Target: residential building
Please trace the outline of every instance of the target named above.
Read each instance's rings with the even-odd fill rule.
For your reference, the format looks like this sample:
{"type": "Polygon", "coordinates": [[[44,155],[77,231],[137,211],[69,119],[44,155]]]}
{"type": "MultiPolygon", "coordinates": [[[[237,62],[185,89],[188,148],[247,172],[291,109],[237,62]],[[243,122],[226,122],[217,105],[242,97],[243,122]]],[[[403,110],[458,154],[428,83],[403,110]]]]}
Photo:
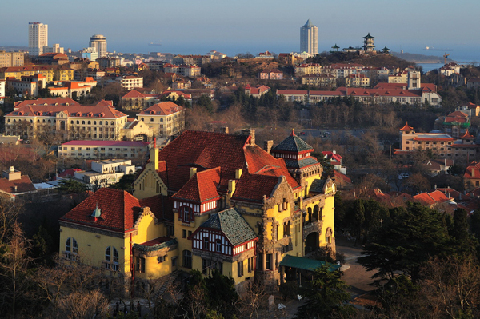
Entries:
{"type": "Polygon", "coordinates": [[[469,115],[461,111],[457,110],[445,116],[442,116],[435,120],[434,128],[440,130],[450,135],[455,138],[459,138],[465,134],[471,124],[469,115]]]}
{"type": "Polygon", "coordinates": [[[117,82],[118,80],[120,82],[122,87],[128,90],[132,90],[138,88],[143,88],[143,77],[133,76],[134,75],[130,75],[128,76],[124,76],[117,78],[117,82]]]}
{"type": "Polygon", "coordinates": [[[430,151],[436,158],[445,159],[452,159],[456,161],[469,162],[476,157],[478,146],[475,142],[474,138],[467,130],[465,134],[459,138],[452,138],[449,134],[441,133],[416,133],[412,127],[407,124],[399,130],[400,136],[401,149],[395,150],[394,154],[409,159],[413,151],[430,151]]]}
{"type": "Polygon", "coordinates": [[[197,77],[201,75],[201,67],[196,65],[174,65],[169,63],[165,63],[167,64],[164,64],[163,69],[165,73],[170,73],[179,74],[183,76],[193,78],[193,77],[197,77]]]}
{"type": "Polygon", "coordinates": [[[135,166],[131,164],[131,160],[105,160],[101,161],[93,161],[91,164],[91,170],[74,171],[74,179],[78,180],[87,185],[91,190],[96,190],[107,187],[118,182],[124,175],[133,174],[135,171],[135,166]]]}
{"type": "Polygon", "coordinates": [[[48,89],[51,95],[64,98],[68,97],[70,98],[77,99],[81,97],[89,97],[92,87],[97,86],[97,81],[90,77],[86,77],[85,81],[66,81],[58,82],[53,86],[49,86],[48,89]]]}
{"type": "Polygon", "coordinates": [[[385,88],[379,84],[372,89],[362,88],[357,88],[339,87],[332,91],[322,90],[277,90],[277,95],[284,95],[287,101],[293,102],[312,103],[328,102],[332,98],[352,96],[357,101],[373,105],[385,103],[399,103],[403,105],[409,104],[414,105],[419,105],[423,103],[428,103],[433,106],[440,106],[442,101],[441,97],[435,90],[434,86],[423,84],[422,89],[418,90],[406,90],[395,87],[391,88],[385,88]]]}
{"type": "Polygon", "coordinates": [[[458,106],[456,110],[462,111],[463,113],[467,114],[470,118],[479,116],[480,112],[480,106],[470,102],[466,104],[458,106]]]}
{"type": "Polygon", "coordinates": [[[322,68],[323,68],[320,64],[316,63],[302,63],[304,64],[296,65],[294,68],[295,76],[309,75],[312,74],[322,74],[322,68]]]}
{"type": "Polygon", "coordinates": [[[14,78],[7,78],[6,84],[7,88],[11,88],[15,90],[19,94],[31,96],[36,98],[38,95],[38,90],[46,88],[46,78],[41,74],[37,74],[33,75],[27,76],[22,76],[20,81],[14,78]]]}
{"type": "Polygon", "coordinates": [[[20,171],[15,170],[14,166],[10,166],[8,171],[3,171],[2,176],[0,179],[0,197],[8,198],[13,199],[17,196],[20,196],[27,193],[35,192],[35,188],[33,184],[28,175],[22,175],[20,171]]]}
{"type": "Polygon", "coordinates": [[[17,66],[23,66],[24,64],[24,52],[7,52],[4,50],[0,50],[0,68],[6,67],[17,66]]]}
{"type": "Polygon", "coordinates": [[[480,188],[480,162],[477,161],[473,161],[468,165],[463,176],[463,180],[465,189],[468,191],[470,191],[476,188],[480,188]]]}
{"type": "Polygon", "coordinates": [[[58,134],[58,137],[63,140],[83,139],[106,140],[118,140],[122,137],[121,132],[127,122],[127,115],[116,110],[112,107],[111,102],[102,101],[93,106],[83,106],[70,99],[52,98],[46,99],[29,100],[17,103],[13,111],[5,115],[5,130],[7,135],[20,135],[27,138],[32,138],[44,137],[49,134],[58,134]]]}
{"type": "Polygon", "coordinates": [[[6,81],[1,79],[0,80],[0,104],[4,104],[5,95],[6,93],[6,81]]]}
{"type": "Polygon", "coordinates": [[[121,104],[123,109],[128,110],[142,110],[147,108],[151,106],[160,101],[160,94],[147,94],[141,93],[136,90],[132,90],[123,96],[122,95],[121,104]]]}
{"type": "Polygon", "coordinates": [[[325,159],[329,161],[330,165],[332,165],[334,170],[335,170],[343,174],[346,174],[346,168],[342,163],[342,156],[338,154],[337,154],[335,150],[331,151],[322,151],[322,155],[323,155],[325,159]]]}
{"type": "Polygon", "coordinates": [[[346,86],[349,87],[369,87],[370,85],[370,78],[365,75],[366,74],[350,74],[346,79],[346,86]]]}
{"type": "Polygon", "coordinates": [[[127,159],[137,163],[144,163],[148,153],[149,142],[135,141],[109,141],[87,140],[75,140],[63,143],[58,148],[58,155],[59,159],[94,159],[98,160],[113,159],[127,159]]]}
{"type": "Polygon", "coordinates": [[[98,57],[96,61],[97,63],[98,61],[100,69],[104,70],[108,68],[116,68],[122,66],[121,63],[121,59],[117,57],[98,57]]]}
{"type": "Polygon", "coordinates": [[[259,78],[265,80],[282,80],[283,78],[283,72],[277,69],[272,69],[274,70],[265,70],[259,73],[259,78]]]}
{"type": "Polygon", "coordinates": [[[138,120],[148,125],[153,132],[154,136],[161,137],[166,137],[177,134],[184,130],[185,126],[185,111],[183,107],[171,102],[160,102],[144,110],[137,115],[138,120]]]}
{"type": "Polygon", "coordinates": [[[302,76],[301,77],[301,83],[304,85],[321,87],[330,86],[335,86],[336,84],[336,79],[334,75],[328,74],[307,74],[302,76]]]}
{"type": "Polygon", "coordinates": [[[309,54],[314,55],[318,54],[318,27],[311,24],[310,19],[308,19],[305,25],[300,28],[300,52],[305,52],[309,54]]]}
{"type": "Polygon", "coordinates": [[[90,38],[90,42],[89,47],[91,47],[95,49],[95,50],[98,54],[98,58],[103,58],[107,56],[107,44],[106,39],[103,35],[99,34],[95,34],[90,38]]]}
{"type": "Polygon", "coordinates": [[[34,60],[36,60],[38,64],[57,65],[62,65],[70,62],[67,55],[63,53],[44,53],[40,55],[34,60]]]}
{"type": "Polygon", "coordinates": [[[41,74],[45,77],[47,82],[51,82],[55,80],[66,81],[70,81],[74,80],[74,71],[67,66],[45,65],[28,65],[30,66],[8,67],[0,68],[0,79],[13,78],[21,80],[22,76],[31,76],[37,74],[41,74]]]}
{"type": "Polygon", "coordinates": [[[480,87],[480,78],[469,78],[466,83],[467,87],[467,89],[473,89],[478,90],[480,87]]]}
{"type": "Polygon", "coordinates": [[[250,95],[256,98],[260,98],[263,95],[269,92],[270,88],[271,87],[265,86],[252,87],[249,85],[248,84],[245,88],[245,93],[248,95],[250,95]]]}
{"type": "Polygon", "coordinates": [[[43,52],[43,47],[48,46],[48,25],[38,22],[29,22],[29,51],[30,55],[35,56],[41,55],[43,52]]]}
{"type": "Polygon", "coordinates": [[[95,47],[87,47],[89,48],[84,48],[81,52],[82,59],[87,59],[91,61],[96,61],[99,57],[98,51],[97,51],[95,47]]]}
{"type": "Polygon", "coordinates": [[[330,180],[321,179],[322,167],[311,155],[314,149],[293,134],[272,149],[273,142],[268,143],[266,151],[255,144],[254,132],[250,131],[248,135],[234,135],[206,132],[185,131],[161,150],[152,149],[149,162],[134,183],[134,196],[120,190],[101,189],[81,203],[60,219],[60,253],[66,259],[74,259],[78,256],[90,256],[85,261],[91,264],[146,284],[150,280],[165,276],[178,269],[188,271],[195,269],[207,276],[214,269],[231,278],[238,287],[252,280],[271,290],[295,273],[295,266],[287,268],[287,260],[293,256],[301,258],[321,247],[335,254],[334,219],[334,204],[335,184],[330,180]]]}
{"type": "Polygon", "coordinates": [[[63,54],[65,50],[64,49],[64,48],[59,45],[61,44],[55,43],[52,47],[48,47],[48,46],[43,47],[43,53],[59,53],[63,54]]]}

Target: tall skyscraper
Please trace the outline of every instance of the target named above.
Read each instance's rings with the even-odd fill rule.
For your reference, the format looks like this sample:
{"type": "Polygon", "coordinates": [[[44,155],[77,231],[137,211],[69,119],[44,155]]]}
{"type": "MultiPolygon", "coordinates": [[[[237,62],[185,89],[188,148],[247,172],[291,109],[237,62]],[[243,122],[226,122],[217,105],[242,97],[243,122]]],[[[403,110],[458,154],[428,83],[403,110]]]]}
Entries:
{"type": "Polygon", "coordinates": [[[300,52],[306,52],[313,55],[318,54],[318,28],[311,24],[310,20],[307,20],[306,24],[300,28],[300,52]]]}
{"type": "Polygon", "coordinates": [[[106,57],[107,53],[107,46],[106,39],[103,35],[99,34],[94,34],[90,39],[90,47],[92,47],[96,49],[99,58],[104,57],[106,57]]]}
{"type": "Polygon", "coordinates": [[[36,56],[43,54],[43,47],[48,45],[48,25],[44,25],[43,23],[39,22],[29,22],[29,51],[31,55],[36,56]]]}

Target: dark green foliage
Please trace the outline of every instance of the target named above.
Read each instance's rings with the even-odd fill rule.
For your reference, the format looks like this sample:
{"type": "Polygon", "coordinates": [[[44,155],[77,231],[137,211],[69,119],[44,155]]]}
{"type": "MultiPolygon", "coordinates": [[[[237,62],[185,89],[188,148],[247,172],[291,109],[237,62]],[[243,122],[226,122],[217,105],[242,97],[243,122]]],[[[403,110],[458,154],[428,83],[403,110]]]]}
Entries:
{"type": "MultiPolygon", "coordinates": [[[[372,232],[370,239],[363,251],[364,257],[359,257],[358,262],[369,270],[377,270],[373,278],[394,278],[397,272],[401,272],[416,279],[421,266],[431,258],[436,256],[445,257],[453,254],[462,255],[470,255],[475,249],[477,244],[468,237],[462,240],[450,236],[448,222],[446,217],[435,210],[425,207],[418,203],[408,203],[406,208],[395,208],[390,211],[390,217],[383,222],[383,227],[379,228],[372,232]]],[[[457,217],[457,229],[466,229],[461,217],[457,217]]],[[[454,222],[453,229],[456,230],[454,222]]]]}
{"type": "Polygon", "coordinates": [[[135,180],[136,176],[135,174],[127,174],[122,176],[120,180],[116,183],[110,186],[109,188],[117,189],[121,189],[126,191],[131,194],[133,194],[134,189],[133,184],[135,180]]]}
{"type": "Polygon", "coordinates": [[[299,307],[295,318],[350,318],[355,312],[353,306],[345,304],[351,300],[351,296],[347,291],[347,285],[340,279],[341,273],[339,270],[333,271],[329,271],[330,265],[327,264],[322,267],[315,270],[312,281],[306,283],[305,287],[300,290],[300,294],[307,299],[305,304],[299,307]]]}
{"type": "Polygon", "coordinates": [[[63,180],[58,184],[60,185],[59,190],[63,192],[69,193],[73,193],[82,194],[86,192],[88,187],[84,184],[80,182],[73,180],[63,180]]]}

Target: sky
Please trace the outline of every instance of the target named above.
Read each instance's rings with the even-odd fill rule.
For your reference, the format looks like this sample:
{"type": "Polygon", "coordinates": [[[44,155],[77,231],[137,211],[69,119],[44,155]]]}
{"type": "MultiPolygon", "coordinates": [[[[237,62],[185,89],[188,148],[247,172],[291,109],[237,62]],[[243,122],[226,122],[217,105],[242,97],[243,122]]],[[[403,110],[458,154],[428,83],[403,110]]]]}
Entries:
{"type": "Polygon", "coordinates": [[[80,1],[62,0],[16,0],[3,2],[0,11],[0,46],[28,46],[28,22],[41,22],[49,26],[49,45],[57,43],[66,48],[78,50],[88,46],[90,37],[94,34],[103,34],[107,40],[107,51],[112,52],[145,53],[152,52],[204,54],[213,49],[232,56],[236,54],[249,52],[255,54],[268,50],[277,53],[295,52],[299,50],[300,27],[309,19],[318,27],[319,52],[327,50],[336,43],[342,48],[362,45],[364,36],[368,33],[374,36],[377,50],[386,46],[392,50],[419,53],[427,46],[438,49],[438,56],[442,50],[480,50],[480,38],[477,32],[477,21],[480,10],[480,1],[476,0],[313,0],[284,1],[258,0],[184,0],[180,1],[148,0],[127,1],[123,0],[88,0],[80,1]],[[150,42],[161,43],[161,46],[149,46],[150,42]]]}

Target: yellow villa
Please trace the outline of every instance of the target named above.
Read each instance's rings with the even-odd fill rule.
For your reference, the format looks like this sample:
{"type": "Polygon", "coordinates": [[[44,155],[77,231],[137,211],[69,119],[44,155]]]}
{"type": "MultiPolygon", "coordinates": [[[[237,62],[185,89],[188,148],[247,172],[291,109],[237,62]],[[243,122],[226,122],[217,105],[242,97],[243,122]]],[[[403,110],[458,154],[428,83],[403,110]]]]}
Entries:
{"type": "Polygon", "coordinates": [[[239,135],[194,131],[185,131],[161,150],[152,149],[149,162],[134,183],[134,196],[120,190],[101,189],[61,218],[60,253],[69,260],[80,254],[83,260],[97,266],[145,281],[166,275],[177,269],[187,271],[194,269],[208,276],[214,269],[233,279],[238,288],[248,281],[255,281],[273,289],[294,275],[295,270],[285,260],[305,256],[321,247],[335,253],[334,224],[334,195],[337,189],[332,181],[322,179],[322,166],[311,154],[315,150],[293,133],[272,149],[273,141],[266,142],[265,150],[255,144],[254,130],[250,130],[247,134],[239,135]]]}

